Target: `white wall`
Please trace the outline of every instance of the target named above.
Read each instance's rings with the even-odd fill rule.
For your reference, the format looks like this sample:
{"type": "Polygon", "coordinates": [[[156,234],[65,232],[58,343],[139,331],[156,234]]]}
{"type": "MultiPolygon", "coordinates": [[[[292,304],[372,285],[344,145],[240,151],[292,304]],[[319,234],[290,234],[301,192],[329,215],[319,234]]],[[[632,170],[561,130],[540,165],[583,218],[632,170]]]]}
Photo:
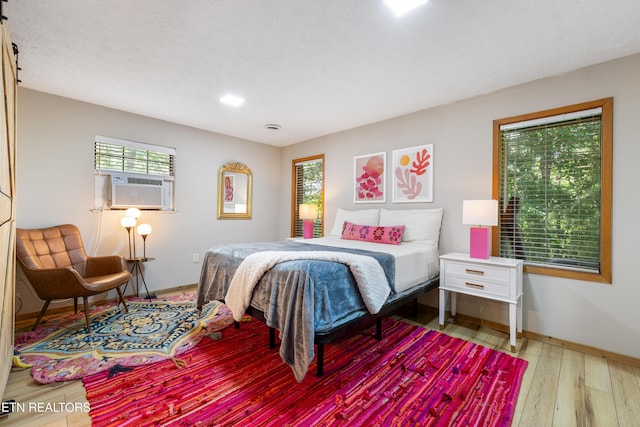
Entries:
{"type": "MultiPolygon", "coordinates": [[[[274,147],[161,121],[26,89],[20,87],[18,95],[17,224],[18,228],[32,228],[72,222],[80,228],[87,251],[91,252],[97,243],[96,255],[116,253],[128,256],[126,232],[119,224],[123,211],[107,211],[102,214],[93,211],[93,151],[95,135],[100,135],[167,146],[176,148],[176,213],[144,211],[141,220],[150,224],[154,230],[147,240],[147,255],[157,259],[146,264],[145,279],[151,291],[198,282],[202,262],[192,263],[192,254],[199,253],[201,262],[206,249],[220,243],[276,240],[279,209],[272,201],[281,197],[280,168],[280,149],[274,147]],[[247,164],[254,174],[253,220],[217,220],[217,176],[219,167],[232,160],[247,164]]],[[[19,274],[16,289],[22,296],[23,307],[21,313],[39,311],[41,304],[19,274]]],[[[142,249],[142,240],[138,237],[137,244],[139,256],[142,249]]]]}
{"type": "MultiPolygon", "coordinates": [[[[637,213],[640,209],[637,171],[640,154],[637,126],[640,114],[640,54],[552,78],[544,79],[468,100],[423,111],[304,142],[284,149],[282,155],[282,165],[290,165],[292,159],[320,153],[325,153],[326,232],[330,231],[337,207],[355,209],[377,207],[397,208],[416,207],[443,207],[445,211],[440,248],[442,253],[454,251],[468,251],[468,226],[462,225],[462,199],[490,198],[492,181],[492,120],[608,97],[614,97],[613,246],[613,284],[602,284],[528,274],[524,277],[524,329],[541,334],[634,357],[640,357],[640,280],[637,273],[639,231],[637,213]],[[434,202],[421,204],[353,204],[353,156],[386,150],[389,160],[392,149],[434,143],[434,202]]],[[[507,324],[509,315],[504,305],[462,295],[459,299],[459,312],[507,324]]],[[[281,195],[280,236],[287,236],[289,228],[290,195],[285,190],[281,195]]],[[[290,188],[290,171],[284,166],[280,177],[283,188],[290,188]]],[[[424,302],[437,305],[434,295],[430,295],[424,302]]],[[[389,189],[391,177],[387,174],[389,189]]]]}

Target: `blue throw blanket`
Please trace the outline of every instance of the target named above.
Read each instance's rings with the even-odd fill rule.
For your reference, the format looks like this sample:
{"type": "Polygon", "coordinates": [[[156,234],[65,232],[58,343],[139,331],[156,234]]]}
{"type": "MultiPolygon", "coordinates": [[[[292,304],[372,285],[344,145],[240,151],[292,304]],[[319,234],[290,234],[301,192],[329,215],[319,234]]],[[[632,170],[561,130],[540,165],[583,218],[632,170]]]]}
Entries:
{"type": "MultiPolygon", "coordinates": [[[[278,264],[263,276],[254,292],[251,305],[264,313],[266,324],[279,330],[281,341],[280,354],[284,361],[291,366],[299,382],[303,379],[314,356],[314,334],[332,329],[362,315],[367,312],[354,279],[347,265],[335,262],[308,260],[296,260],[278,264]]],[[[279,242],[227,245],[212,248],[206,253],[198,288],[198,309],[211,300],[223,300],[235,271],[246,256],[259,251],[336,251],[371,256],[379,262],[390,285],[394,285],[395,261],[392,255],[381,253],[284,241],[279,242]]]]}

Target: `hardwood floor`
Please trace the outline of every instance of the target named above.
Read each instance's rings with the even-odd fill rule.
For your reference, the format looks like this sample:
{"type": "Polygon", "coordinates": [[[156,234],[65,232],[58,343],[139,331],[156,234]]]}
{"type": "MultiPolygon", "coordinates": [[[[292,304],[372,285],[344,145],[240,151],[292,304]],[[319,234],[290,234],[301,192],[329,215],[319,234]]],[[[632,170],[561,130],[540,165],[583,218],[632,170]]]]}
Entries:
{"type": "MultiPolygon", "coordinates": [[[[578,426],[640,426],[640,368],[614,360],[585,353],[529,338],[518,338],[516,356],[529,362],[523,381],[515,413],[513,426],[557,427],[578,426]]],[[[24,405],[24,410],[0,419],[0,426],[32,426],[36,427],[91,426],[89,414],[83,411],[82,404],[87,402],[82,381],[75,381],[43,385],[36,383],[31,377],[28,369],[14,369],[11,372],[3,400],[12,399],[24,405]],[[79,407],[77,411],[67,411],[64,405],[65,401],[70,408],[79,407]],[[29,408],[29,404],[42,406],[29,408]],[[53,405],[47,409],[46,403],[53,405]]],[[[509,341],[507,333],[461,321],[447,324],[444,333],[508,353],[509,341]]],[[[437,311],[429,309],[421,309],[417,318],[411,318],[406,312],[401,312],[402,318],[411,323],[433,329],[438,329],[437,311]]]]}

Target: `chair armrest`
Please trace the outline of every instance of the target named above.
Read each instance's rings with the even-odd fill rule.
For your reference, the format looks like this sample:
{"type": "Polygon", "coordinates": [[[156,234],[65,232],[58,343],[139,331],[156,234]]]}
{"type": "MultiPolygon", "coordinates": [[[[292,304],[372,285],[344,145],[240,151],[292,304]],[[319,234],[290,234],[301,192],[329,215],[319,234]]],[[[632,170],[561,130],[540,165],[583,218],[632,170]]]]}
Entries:
{"type": "Polygon", "coordinates": [[[47,269],[31,269],[21,266],[25,275],[31,284],[40,299],[45,300],[64,299],[87,294],[87,290],[83,285],[85,282],[82,276],[74,269],[70,267],[47,269]]]}
{"type": "Polygon", "coordinates": [[[126,271],[126,265],[123,257],[119,255],[111,255],[107,256],[88,257],[86,261],[86,277],[93,277],[106,275],[126,271]]]}

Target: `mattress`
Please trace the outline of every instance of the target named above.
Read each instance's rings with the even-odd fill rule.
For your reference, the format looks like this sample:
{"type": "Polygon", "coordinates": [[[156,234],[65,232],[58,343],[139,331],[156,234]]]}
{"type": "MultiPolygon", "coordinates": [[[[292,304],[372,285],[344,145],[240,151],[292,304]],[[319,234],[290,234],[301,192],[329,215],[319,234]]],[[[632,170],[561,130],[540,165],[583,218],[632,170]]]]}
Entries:
{"type": "Polygon", "coordinates": [[[438,248],[430,241],[419,241],[403,242],[399,245],[394,245],[352,240],[344,240],[337,236],[329,236],[320,238],[296,240],[296,242],[316,245],[320,245],[372,251],[386,253],[392,255],[395,260],[395,281],[392,287],[394,292],[399,293],[435,277],[439,274],[439,255],[438,248]]]}

